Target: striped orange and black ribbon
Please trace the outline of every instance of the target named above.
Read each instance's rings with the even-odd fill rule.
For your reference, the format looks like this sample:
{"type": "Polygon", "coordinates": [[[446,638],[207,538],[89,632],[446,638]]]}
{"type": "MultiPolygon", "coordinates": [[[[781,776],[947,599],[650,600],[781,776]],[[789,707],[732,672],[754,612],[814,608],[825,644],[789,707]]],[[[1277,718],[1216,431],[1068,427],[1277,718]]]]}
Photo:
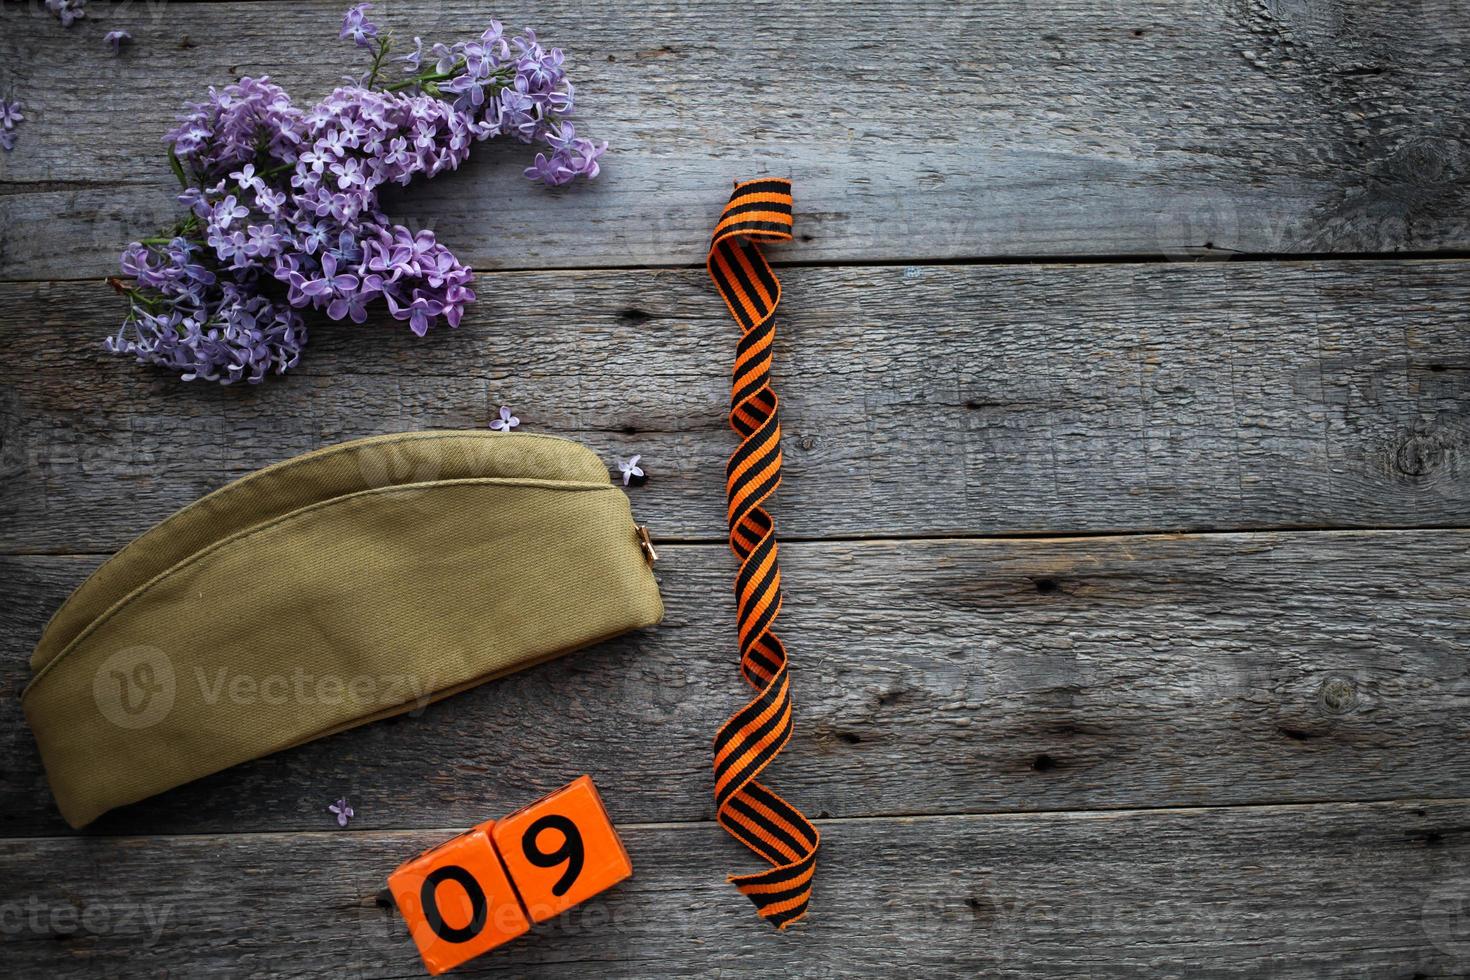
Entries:
{"type": "Polygon", "coordinates": [[[794,214],[789,180],[761,179],[738,183],[715,229],[707,261],[708,272],[742,331],[736,353],[729,420],[742,441],[727,464],[729,543],[740,564],[735,583],[742,675],[759,693],[721,728],[713,743],[717,820],[735,837],[773,865],[771,870],[729,878],[755,905],[760,915],[780,929],[801,918],[807,912],[820,834],[798,809],[755,779],[787,743],[792,733],[792,703],[786,650],[772,628],[782,603],[774,521],[763,505],[779,484],[782,459],[777,397],[770,383],[775,310],[781,295],[780,286],[754,240],[791,240],[794,214]]]}

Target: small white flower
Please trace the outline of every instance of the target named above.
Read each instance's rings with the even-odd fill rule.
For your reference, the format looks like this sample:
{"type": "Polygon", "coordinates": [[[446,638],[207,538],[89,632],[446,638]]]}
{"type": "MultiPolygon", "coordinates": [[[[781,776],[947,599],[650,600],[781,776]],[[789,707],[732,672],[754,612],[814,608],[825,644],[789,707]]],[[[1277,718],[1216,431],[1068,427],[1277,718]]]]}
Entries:
{"type": "Polygon", "coordinates": [[[644,477],[644,471],[637,465],[641,458],[641,454],[637,454],[626,460],[619,458],[617,463],[618,469],[622,475],[624,487],[629,486],[633,477],[644,477]]]}
{"type": "Polygon", "coordinates": [[[502,405],[499,410],[499,418],[492,420],[489,424],[491,429],[501,432],[509,432],[520,425],[520,419],[513,415],[510,408],[502,405]]]}

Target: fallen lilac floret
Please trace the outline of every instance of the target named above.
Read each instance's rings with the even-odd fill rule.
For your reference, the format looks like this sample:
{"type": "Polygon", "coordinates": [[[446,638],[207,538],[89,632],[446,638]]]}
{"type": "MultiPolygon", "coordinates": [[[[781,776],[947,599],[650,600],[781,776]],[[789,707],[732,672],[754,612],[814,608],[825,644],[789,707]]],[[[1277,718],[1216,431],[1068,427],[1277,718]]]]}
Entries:
{"type": "Polygon", "coordinates": [[[23,106],[20,101],[11,101],[0,97],[0,148],[7,152],[13,150],[16,142],[16,128],[25,118],[22,112],[23,106]]]}
{"type": "Polygon", "coordinates": [[[85,8],[87,0],[45,0],[45,6],[48,11],[61,22],[64,27],[70,27],[77,20],[85,18],[86,14],[85,8]]]}
{"type": "Polygon", "coordinates": [[[493,420],[488,424],[492,430],[503,432],[509,432],[518,427],[520,423],[520,419],[514,415],[508,406],[500,406],[498,418],[493,420]]]}

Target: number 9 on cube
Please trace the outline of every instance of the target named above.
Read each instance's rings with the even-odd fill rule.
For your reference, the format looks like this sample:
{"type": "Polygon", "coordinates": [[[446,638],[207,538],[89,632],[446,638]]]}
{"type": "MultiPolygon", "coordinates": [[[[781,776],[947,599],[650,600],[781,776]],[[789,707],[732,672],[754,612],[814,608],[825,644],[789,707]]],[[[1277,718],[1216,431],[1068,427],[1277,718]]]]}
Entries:
{"type": "Polygon", "coordinates": [[[630,877],[633,867],[590,778],[584,775],[565,787],[495,823],[492,832],[494,842],[533,922],[543,922],[630,877]]]}

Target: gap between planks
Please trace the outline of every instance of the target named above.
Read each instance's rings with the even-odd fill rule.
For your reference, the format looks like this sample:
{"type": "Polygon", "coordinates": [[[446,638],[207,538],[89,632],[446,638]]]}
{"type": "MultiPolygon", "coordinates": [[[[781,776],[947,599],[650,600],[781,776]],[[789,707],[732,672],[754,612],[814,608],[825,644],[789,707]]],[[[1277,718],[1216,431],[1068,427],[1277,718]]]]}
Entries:
{"type": "MultiPolygon", "coordinates": [[[[781,269],[901,268],[911,266],[961,267],[980,266],[1192,265],[1226,262],[1245,264],[1283,264],[1325,262],[1368,263],[1375,262],[1439,261],[1450,263],[1470,260],[1470,250],[1459,249],[1352,252],[1249,252],[1199,247],[1199,251],[1184,254],[1138,253],[1053,255],[1042,254],[951,256],[902,256],[824,260],[782,260],[778,251],[766,255],[771,267],[781,269]]],[[[705,268],[702,262],[677,263],[592,263],[572,266],[502,265],[474,270],[477,276],[520,273],[547,274],[597,272],[645,272],[695,270],[705,268]]],[[[73,277],[29,278],[0,278],[0,285],[41,285],[96,282],[106,277],[94,275],[73,277]]],[[[0,182],[0,197],[5,196],[6,183],[0,182]]]]}
{"type": "MultiPolygon", "coordinates": [[[[1327,799],[1311,801],[1257,801],[1185,806],[1175,805],[993,811],[967,811],[948,813],[897,813],[839,817],[810,818],[819,827],[880,824],[957,823],[983,820],[1016,822],[1038,817],[1056,817],[1080,820],[1108,820],[1140,815],[1195,815],[1226,811],[1308,811],[1324,807],[1369,808],[1391,805],[1406,807],[1420,806],[1470,805],[1470,797],[1391,797],[1349,800],[1327,799]]],[[[84,832],[62,835],[0,837],[0,843],[22,841],[35,844],[84,840],[97,842],[138,840],[144,838],[164,840],[205,840],[225,837],[257,839],[323,837],[339,838],[344,832],[340,829],[116,834],[91,834],[84,832]]],[[[719,826],[715,820],[687,820],[683,821],[619,821],[619,830],[658,831],[678,831],[719,826]]],[[[426,835],[462,833],[463,828],[457,825],[440,827],[385,827],[349,832],[355,836],[369,838],[393,837],[408,833],[426,835]]]]}
{"type": "MultiPolygon", "coordinates": [[[[1148,528],[1083,531],[1056,533],[1045,531],[1021,531],[967,534],[943,533],[926,534],[920,533],[813,536],[779,535],[779,543],[805,545],[924,542],[929,543],[960,542],[975,543],[1021,541],[1030,543],[1086,541],[1133,537],[1186,538],[1296,534],[1400,534],[1470,531],[1470,526],[1455,524],[1430,524],[1409,526],[1303,525],[1284,525],[1267,527],[1190,529],[1148,528]]],[[[112,557],[116,551],[55,550],[35,549],[0,550],[0,557],[95,558],[112,557]]],[[[657,547],[706,547],[726,544],[726,537],[668,536],[654,538],[657,547]]]]}

